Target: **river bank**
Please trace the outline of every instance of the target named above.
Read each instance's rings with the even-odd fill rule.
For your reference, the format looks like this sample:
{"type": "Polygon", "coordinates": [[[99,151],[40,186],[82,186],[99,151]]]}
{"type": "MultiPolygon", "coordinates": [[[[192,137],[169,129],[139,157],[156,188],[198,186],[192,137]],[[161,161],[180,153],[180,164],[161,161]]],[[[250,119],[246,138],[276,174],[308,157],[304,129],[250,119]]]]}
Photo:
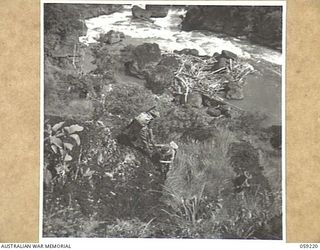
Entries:
{"type": "MultiPolygon", "coordinates": [[[[124,6],[122,10],[114,14],[90,19],[85,22],[88,28],[86,36],[81,37],[80,41],[88,43],[95,43],[100,34],[112,30],[126,33],[126,39],[122,42],[123,46],[131,44],[136,45],[143,42],[157,43],[162,51],[171,53],[175,50],[180,50],[185,48],[198,50],[200,55],[207,55],[211,56],[216,52],[220,52],[225,49],[233,52],[253,65],[257,72],[248,78],[248,82],[245,87],[245,92],[248,97],[241,101],[233,103],[248,111],[259,112],[265,113],[270,119],[269,125],[281,123],[281,65],[283,61],[281,53],[261,46],[252,44],[246,40],[242,38],[227,37],[226,35],[214,33],[210,31],[197,31],[185,32],[181,30],[183,22],[189,22],[188,19],[183,20],[182,18],[186,13],[186,8],[178,7],[169,10],[168,15],[163,18],[153,18],[154,23],[130,19],[130,15],[131,11],[130,6],[124,6]]],[[[112,45],[117,49],[117,45],[112,45]]]]}

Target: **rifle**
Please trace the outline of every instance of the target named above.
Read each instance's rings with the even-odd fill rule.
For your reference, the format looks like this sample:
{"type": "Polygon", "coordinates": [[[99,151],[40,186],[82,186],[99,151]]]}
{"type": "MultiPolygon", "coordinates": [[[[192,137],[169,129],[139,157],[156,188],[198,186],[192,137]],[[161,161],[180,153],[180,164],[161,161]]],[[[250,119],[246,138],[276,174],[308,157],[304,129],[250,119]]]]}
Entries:
{"type": "Polygon", "coordinates": [[[154,106],[152,107],[146,111],[145,112],[147,113],[156,108],[156,106],[154,106]]]}

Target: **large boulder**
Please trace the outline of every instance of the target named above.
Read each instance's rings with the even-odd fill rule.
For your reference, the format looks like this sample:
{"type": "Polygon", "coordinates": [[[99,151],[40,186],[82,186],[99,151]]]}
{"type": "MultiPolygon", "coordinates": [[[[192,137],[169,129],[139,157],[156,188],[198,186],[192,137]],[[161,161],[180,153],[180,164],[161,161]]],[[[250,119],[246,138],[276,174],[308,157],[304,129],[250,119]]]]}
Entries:
{"type": "Polygon", "coordinates": [[[149,20],[151,16],[151,12],[140,7],[135,5],[135,6],[132,7],[132,16],[135,18],[147,20],[149,20]]]}
{"type": "Polygon", "coordinates": [[[207,6],[188,6],[186,15],[181,24],[184,31],[201,30],[214,31],[212,32],[221,33],[236,37],[241,36],[246,36],[250,41],[275,48],[281,49],[282,37],[282,6],[207,6]]]}
{"type": "Polygon", "coordinates": [[[187,99],[187,105],[191,105],[190,106],[195,108],[199,108],[203,107],[203,102],[201,93],[195,92],[191,92],[193,93],[188,94],[187,99]]]}
{"type": "Polygon", "coordinates": [[[170,68],[170,70],[174,72],[178,70],[180,65],[180,62],[176,57],[172,56],[164,56],[159,63],[159,65],[163,65],[169,68],[170,68]]]}
{"type": "Polygon", "coordinates": [[[179,55],[183,54],[186,55],[199,56],[199,51],[195,49],[190,49],[186,48],[181,50],[179,50],[181,51],[177,50],[172,51],[177,54],[181,54],[179,55]]]}
{"type": "Polygon", "coordinates": [[[120,32],[117,32],[113,30],[111,30],[105,34],[101,35],[99,39],[99,42],[104,43],[110,44],[114,44],[119,42],[122,41],[125,36],[124,37],[124,33],[120,32]]]}
{"type": "Polygon", "coordinates": [[[242,100],[244,98],[243,89],[242,87],[235,83],[229,83],[228,85],[228,89],[226,93],[226,97],[227,99],[236,100],[242,100]]]}
{"type": "Polygon", "coordinates": [[[142,79],[146,79],[146,72],[150,69],[152,68],[160,62],[161,58],[161,52],[159,47],[158,44],[154,43],[145,43],[141,45],[139,45],[136,47],[130,47],[126,52],[126,63],[127,74],[132,75],[142,79]]]}
{"type": "Polygon", "coordinates": [[[161,94],[174,83],[174,74],[171,69],[163,65],[157,65],[157,66],[150,70],[147,74],[147,78],[146,87],[150,89],[153,93],[157,94],[161,94]]]}
{"type": "Polygon", "coordinates": [[[223,57],[227,59],[229,59],[236,60],[238,57],[236,54],[230,51],[226,50],[222,50],[221,55],[221,57],[223,57]]]}
{"type": "Polygon", "coordinates": [[[217,52],[215,52],[212,57],[214,57],[216,59],[220,58],[222,56],[217,52]]]}
{"type": "Polygon", "coordinates": [[[150,12],[151,16],[151,17],[156,18],[162,18],[167,16],[169,10],[169,6],[167,5],[146,5],[146,10],[150,12]]]}
{"type": "Polygon", "coordinates": [[[216,108],[210,108],[207,110],[207,114],[208,114],[213,117],[219,117],[221,115],[221,111],[220,109],[215,107],[216,108]]]}

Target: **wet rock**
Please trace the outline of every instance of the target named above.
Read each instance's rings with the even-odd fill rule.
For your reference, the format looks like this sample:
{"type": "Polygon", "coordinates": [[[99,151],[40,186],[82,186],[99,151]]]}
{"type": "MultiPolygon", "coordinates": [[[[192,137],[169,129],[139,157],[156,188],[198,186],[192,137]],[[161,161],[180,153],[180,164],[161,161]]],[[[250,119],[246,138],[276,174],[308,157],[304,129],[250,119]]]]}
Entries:
{"type": "Polygon", "coordinates": [[[163,65],[169,68],[174,72],[175,71],[179,68],[180,63],[178,59],[176,57],[172,56],[166,56],[164,57],[163,57],[159,63],[159,65],[163,65]]]}
{"type": "Polygon", "coordinates": [[[213,55],[213,57],[217,59],[218,58],[221,56],[218,52],[215,52],[213,55]]]}
{"type": "Polygon", "coordinates": [[[223,105],[219,105],[219,109],[221,113],[221,115],[225,116],[226,117],[231,117],[232,111],[230,107],[231,106],[223,105]]]}
{"type": "Polygon", "coordinates": [[[226,97],[227,99],[236,100],[242,100],[244,98],[243,89],[242,87],[235,83],[229,83],[228,85],[228,89],[226,93],[226,97]]]}
{"type": "Polygon", "coordinates": [[[205,95],[202,96],[204,106],[209,107],[209,108],[212,107],[216,107],[222,104],[220,101],[216,100],[205,95]]]}
{"type": "Polygon", "coordinates": [[[135,5],[135,6],[132,7],[132,16],[136,18],[142,19],[146,19],[146,20],[150,19],[152,13],[151,12],[140,7],[135,5]]]}
{"type": "Polygon", "coordinates": [[[126,54],[126,58],[127,62],[125,63],[127,70],[128,75],[132,75],[142,79],[146,79],[146,71],[152,68],[160,62],[161,58],[161,52],[159,47],[158,44],[154,43],[145,43],[136,47],[131,47],[127,49],[126,54]]]}
{"type": "Polygon", "coordinates": [[[223,57],[227,59],[237,60],[238,56],[232,52],[227,50],[222,50],[221,55],[221,57],[223,57]]]}
{"type": "Polygon", "coordinates": [[[198,50],[194,49],[183,49],[179,51],[178,50],[174,50],[174,53],[188,55],[199,56],[199,54],[198,50]]]}
{"type": "Polygon", "coordinates": [[[167,5],[146,5],[146,10],[150,12],[151,13],[151,17],[156,18],[162,18],[167,16],[169,10],[169,6],[167,5]]]}
{"type": "Polygon", "coordinates": [[[171,86],[174,80],[174,74],[170,68],[163,65],[158,65],[152,69],[148,72],[147,77],[146,87],[150,89],[153,93],[158,94],[162,94],[165,90],[171,86]]]}
{"type": "Polygon", "coordinates": [[[197,92],[193,92],[193,93],[188,94],[187,100],[187,104],[191,106],[191,107],[200,108],[203,106],[202,103],[202,96],[201,94],[197,92]]]}
{"type": "Polygon", "coordinates": [[[203,26],[203,22],[204,16],[203,17],[204,9],[199,6],[190,6],[182,23],[182,29],[186,31],[190,31],[192,30],[199,29],[203,26]]]}
{"type": "Polygon", "coordinates": [[[113,30],[110,30],[109,32],[105,34],[100,37],[99,42],[110,44],[114,44],[119,42],[122,41],[125,36],[124,37],[124,33],[120,32],[117,32],[113,30]]]}
{"type": "Polygon", "coordinates": [[[207,114],[208,114],[213,117],[218,117],[222,114],[220,109],[216,108],[210,108],[207,110],[207,114]]]}

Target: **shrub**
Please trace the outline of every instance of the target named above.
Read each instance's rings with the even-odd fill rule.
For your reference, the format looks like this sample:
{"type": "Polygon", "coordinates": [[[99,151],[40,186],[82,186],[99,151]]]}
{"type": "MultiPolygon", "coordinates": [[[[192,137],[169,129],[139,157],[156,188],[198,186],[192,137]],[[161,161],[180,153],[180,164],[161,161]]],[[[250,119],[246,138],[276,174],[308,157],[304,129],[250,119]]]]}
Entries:
{"type": "Polygon", "coordinates": [[[111,54],[110,53],[108,46],[97,44],[99,45],[94,46],[91,50],[93,54],[94,60],[92,63],[95,64],[96,68],[93,72],[95,74],[102,75],[104,79],[111,79],[111,81],[114,77],[114,65],[115,63],[111,54]]]}
{"type": "Polygon", "coordinates": [[[214,126],[208,124],[214,119],[206,114],[205,111],[190,107],[183,107],[177,106],[169,109],[158,119],[155,120],[153,127],[155,131],[155,135],[162,141],[176,140],[182,137],[194,139],[201,140],[205,138],[209,138],[214,135],[214,126]]]}
{"type": "Polygon", "coordinates": [[[155,97],[151,92],[152,91],[147,90],[142,86],[123,82],[121,85],[116,84],[111,87],[109,92],[105,93],[104,101],[104,109],[103,114],[104,118],[108,117],[112,127],[119,131],[125,127],[135,116],[142,112],[147,110],[157,104],[155,97]]]}

